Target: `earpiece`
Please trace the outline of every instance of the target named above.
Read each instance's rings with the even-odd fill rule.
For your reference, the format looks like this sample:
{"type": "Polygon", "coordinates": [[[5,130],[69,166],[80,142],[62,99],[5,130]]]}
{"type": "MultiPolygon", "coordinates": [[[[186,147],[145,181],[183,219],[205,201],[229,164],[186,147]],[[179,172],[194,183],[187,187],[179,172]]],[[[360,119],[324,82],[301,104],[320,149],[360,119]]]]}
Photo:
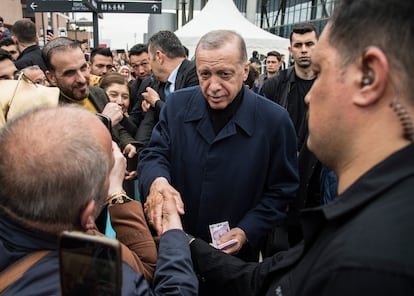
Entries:
{"type": "Polygon", "coordinates": [[[396,100],[394,100],[390,105],[390,106],[397,115],[399,118],[403,128],[404,134],[404,138],[412,142],[414,142],[414,126],[410,116],[403,105],[396,100]]]}
{"type": "Polygon", "coordinates": [[[372,69],[366,69],[368,70],[364,71],[363,76],[361,82],[361,87],[364,87],[369,85],[373,83],[374,77],[374,73],[372,69]]]}
{"type": "Polygon", "coordinates": [[[361,82],[361,86],[364,87],[370,85],[372,82],[372,78],[368,77],[363,77],[362,81],[361,82]]]}

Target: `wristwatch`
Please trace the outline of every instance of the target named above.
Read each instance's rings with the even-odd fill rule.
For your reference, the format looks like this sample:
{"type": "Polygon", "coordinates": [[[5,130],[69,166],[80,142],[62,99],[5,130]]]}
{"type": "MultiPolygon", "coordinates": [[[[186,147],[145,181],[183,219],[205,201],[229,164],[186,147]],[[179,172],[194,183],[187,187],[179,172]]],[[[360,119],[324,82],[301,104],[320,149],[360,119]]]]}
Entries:
{"type": "Polygon", "coordinates": [[[120,194],[114,197],[110,200],[110,204],[121,204],[129,202],[133,200],[133,199],[124,194],[120,194]]]}

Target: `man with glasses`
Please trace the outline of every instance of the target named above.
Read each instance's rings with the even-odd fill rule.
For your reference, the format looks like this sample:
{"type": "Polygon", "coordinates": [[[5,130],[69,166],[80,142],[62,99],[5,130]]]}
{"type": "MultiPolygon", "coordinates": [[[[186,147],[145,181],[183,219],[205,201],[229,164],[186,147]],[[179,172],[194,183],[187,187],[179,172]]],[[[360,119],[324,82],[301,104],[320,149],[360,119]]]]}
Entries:
{"type": "Polygon", "coordinates": [[[24,69],[21,70],[27,78],[31,80],[34,83],[40,85],[46,86],[50,86],[50,85],[46,77],[44,72],[41,70],[39,66],[35,65],[24,68],[24,69]]]}

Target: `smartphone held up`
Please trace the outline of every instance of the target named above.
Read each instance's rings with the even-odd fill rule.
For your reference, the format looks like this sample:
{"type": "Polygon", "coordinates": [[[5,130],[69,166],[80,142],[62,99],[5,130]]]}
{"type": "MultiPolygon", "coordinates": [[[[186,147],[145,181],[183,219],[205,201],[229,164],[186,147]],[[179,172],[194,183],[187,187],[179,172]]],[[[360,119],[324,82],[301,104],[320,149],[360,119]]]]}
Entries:
{"type": "Polygon", "coordinates": [[[121,261],[121,247],[118,241],[112,238],[89,235],[81,232],[71,231],[64,231],[60,237],[59,242],[59,262],[61,293],[62,296],[75,295],[121,295],[122,276],[121,261]]]}

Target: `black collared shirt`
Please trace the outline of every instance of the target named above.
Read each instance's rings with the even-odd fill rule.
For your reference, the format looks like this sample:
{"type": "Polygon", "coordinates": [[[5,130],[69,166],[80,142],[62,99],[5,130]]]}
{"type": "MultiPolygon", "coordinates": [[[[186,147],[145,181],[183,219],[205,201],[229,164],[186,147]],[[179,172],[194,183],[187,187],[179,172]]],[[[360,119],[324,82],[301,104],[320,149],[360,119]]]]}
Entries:
{"type": "Polygon", "coordinates": [[[209,102],[206,102],[207,106],[207,111],[208,109],[210,119],[213,125],[214,131],[216,135],[218,134],[223,127],[227,124],[237,111],[242,101],[244,93],[244,87],[242,87],[240,91],[232,102],[224,109],[212,109],[208,103],[209,102]]]}

